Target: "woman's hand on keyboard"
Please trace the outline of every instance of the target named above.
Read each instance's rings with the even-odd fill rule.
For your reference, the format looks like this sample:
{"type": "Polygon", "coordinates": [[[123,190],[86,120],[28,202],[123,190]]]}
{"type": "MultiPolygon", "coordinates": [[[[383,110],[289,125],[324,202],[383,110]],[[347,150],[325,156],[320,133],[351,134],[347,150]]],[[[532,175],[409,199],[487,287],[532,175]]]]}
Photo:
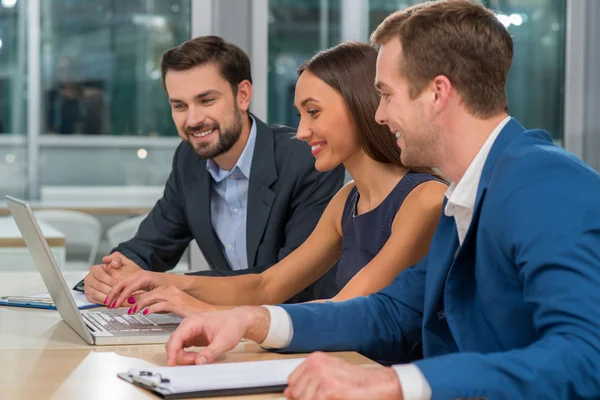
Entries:
{"type": "Polygon", "coordinates": [[[141,312],[145,315],[156,313],[164,313],[169,312],[182,317],[187,317],[195,313],[216,311],[231,308],[229,307],[211,305],[201,301],[193,297],[177,287],[173,286],[167,287],[160,287],[143,294],[135,298],[135,302],[127,313],[137,313],[141,312]]]}
{"type": "Polygon", "coordinates": [[[113,286],[111,290],[108,294],[104,304],[109,308],[116,308],[122,305],[131,305],[136,302],[133,294],[139,291],[151,291],[160,288],[164,288],[176,285],[178,281],[179,276],[172,274],[154,272],[141,270],[133,274],[117,281],[113,286]]]}

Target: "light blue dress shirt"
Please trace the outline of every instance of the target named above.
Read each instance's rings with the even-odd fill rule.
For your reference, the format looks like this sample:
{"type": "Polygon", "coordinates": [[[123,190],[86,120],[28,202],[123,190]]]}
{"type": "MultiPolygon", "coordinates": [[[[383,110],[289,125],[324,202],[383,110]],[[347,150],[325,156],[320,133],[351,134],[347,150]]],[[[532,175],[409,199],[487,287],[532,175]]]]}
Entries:
{"type": "Polygon", "coordinates": [[[251,115],[252,125],[247,143],[234,168],[230,171],[223,170],[212,160],[207,160],[206,166],[213,179],[211,193],[211,217],[213,229],[220,241],[222,248],[232,270],[242,270],[248,268],[246,237],[247,204],[250,173],[256,138],[256,124],[254,119],[251,115]]]}

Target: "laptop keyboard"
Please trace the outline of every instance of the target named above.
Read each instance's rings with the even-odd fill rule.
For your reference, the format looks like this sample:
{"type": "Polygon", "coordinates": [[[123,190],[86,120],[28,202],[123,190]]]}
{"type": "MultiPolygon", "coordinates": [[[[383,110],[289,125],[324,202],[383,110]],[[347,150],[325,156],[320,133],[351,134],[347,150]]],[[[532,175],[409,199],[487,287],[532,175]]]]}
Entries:
{"type": "Polygon", "coordinates": [[[84,314],[92,320],[98,325],[108,332],[135,332],[158,331],[162,331],[164,328],[142,315],[130,315],[126,313],[121,314],[113,313],[109,314],[102,312],[88,312],[84,314]]]}

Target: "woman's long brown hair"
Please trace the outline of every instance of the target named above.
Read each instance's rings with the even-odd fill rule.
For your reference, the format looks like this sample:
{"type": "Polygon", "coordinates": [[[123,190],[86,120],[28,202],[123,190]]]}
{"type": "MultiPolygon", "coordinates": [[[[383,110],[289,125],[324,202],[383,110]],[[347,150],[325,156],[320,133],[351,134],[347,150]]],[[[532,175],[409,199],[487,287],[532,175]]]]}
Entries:
{"type": "Polygon", "coordinates": [[[379,94],[374,86],[376,71],[377,50],[369,44],[358,42],[345,42],[326,50],[321,51],[299,67],[298,72],[299,77],[306,70],[340,93],[344,99],[355,124],[360,145],[368,156],[378,162],[405,167],[412,171],[428,173],[441,179],[446,180],[432,168],[414,168],[404,166],[400,159],[400,149],[397,145],[394,137],[390,132],[388,127],[377,123],[375,119],[375,114],[379,104],[379,94]]]}

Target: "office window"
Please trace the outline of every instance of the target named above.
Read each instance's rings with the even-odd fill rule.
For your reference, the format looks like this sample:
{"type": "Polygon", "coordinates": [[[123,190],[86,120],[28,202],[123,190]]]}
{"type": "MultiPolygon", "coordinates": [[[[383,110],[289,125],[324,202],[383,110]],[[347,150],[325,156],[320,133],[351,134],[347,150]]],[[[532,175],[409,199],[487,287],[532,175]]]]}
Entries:
{"type": "Polygon", "coordinates": [[[25,102],[24,91],[26,87],[25,83],[26,77],[26,24],[25,1],[21,0],[18,4],[16,0],[5,0],[0,3],[0,134],[15,134],[22,135],[26,134],[25,102]]]}
{"type": "MultiPolygon", "coordinates": [[[[562,143],[563,129],[566,0],[486,0],[484,4],[496,12],[514,38],[514,60],[509,76],[507,91],[511,114],[527,127],[547,129],[557,143],[562,143]]],[[[320,1],[316,0],[292,1],[270,0],[269,51],[269,121],[297,127],[297,116],[292,104],[296,68],[317,51],[345,40],[339,33],[342,25],[340,7],[357,5],[359,0],[320,1]]],[[[421,0],[367,0],[368,12],[364,20],[369,35],[383,19],[392,12],[421,2],[421,0]]],[[[368,35],[361,40],[368,41],[368,35]]]]}
{"type": "Polygon", "coordinates": [[[269,0],[269,45],[268,66],[269,70],[268,85],[268,114],[270,122],[296,126],[298,122],[297,112],[293,107],[293,100],[298,67],[319,50],[332,46],[340,41],[340,0],[269,0]]]}
{"type": "Polygon", "coordinates": [[[164,51],[190,38],[190,0],[42,0],[41,5],[41,57],[43,120],[42,133],[63,135],[175,136],[176,131],[170,118],[170,111],[160,78],[160,59],[164,51]]]}
{"type": "MultiPolygon", "coordinates": [[[[564,85],[566,0],[521,0],[517,1],[503,0],[479,0],[496,13],[513,37],[514,43],[514,53],[513,62],[509,75],[507,87],[510,114],[519,120],[525,127],[546,129],[557,143],[562,144],[564,113],[564,85]]],[[[371,0],[370,5],[369,21],[370,33],[388,15],[395,10],[422,2],[415,0],[409,1],[371,0]]]]}
{"type": "Polygon", "coordinates": [[[26,132],[27,126],[25,102],[26,78],[26,24],[25,1],[5,0],[0,3],[0,196],[10,194],[14,196],[23,196],[26,190],[27,150],[26,132]]]}

